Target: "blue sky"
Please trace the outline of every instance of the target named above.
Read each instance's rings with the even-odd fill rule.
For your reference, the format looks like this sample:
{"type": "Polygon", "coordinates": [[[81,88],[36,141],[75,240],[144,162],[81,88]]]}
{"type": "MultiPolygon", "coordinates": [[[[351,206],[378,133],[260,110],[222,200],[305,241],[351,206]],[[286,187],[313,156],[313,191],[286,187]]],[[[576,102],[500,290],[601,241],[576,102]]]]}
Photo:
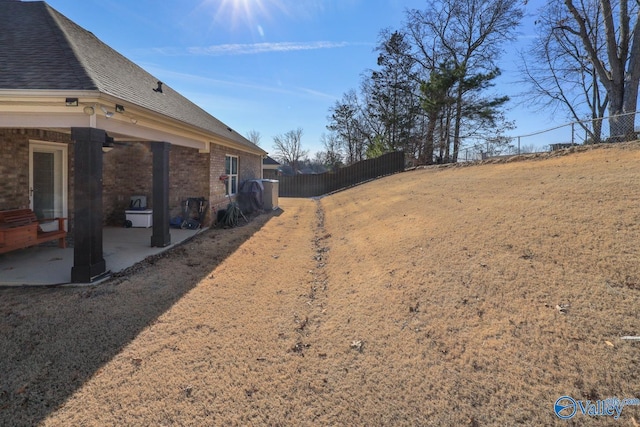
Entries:
{"type": "MultiPolygon", "coordinates": [[[[423,8],[425,0],[190,0],[174,1],[136,0],[47,0],[51,6],[95,35],[116,50],[242,134],[255,130],[261,133],[261,147],[272,153],[273,137],[299,127],[303,129],[302,145],[313,153],[321,149],[320,136],[325,132],[330,108],[346,91],[359,88],[362,73],[376,65],[375,48],[381,28],[401,28],[406,9],[423,8]]],[[[496,92],[512,96],[518,94],[516,49],[525,47],[532,37],[530,18],[520,30],[519,42],[509,46],[501,64],[503,71],[496,92]]],[[[552,127],[552,118],[534,114],[525,107],[510,103],[509,118],[516,121],[518,128],[512,135],[525,134],[552,127]]],[[[527,13],[534,13],[542,0],[528,2],[527,13]]],[[[528,138],[522,144],[549,143],[528,138]]]]}

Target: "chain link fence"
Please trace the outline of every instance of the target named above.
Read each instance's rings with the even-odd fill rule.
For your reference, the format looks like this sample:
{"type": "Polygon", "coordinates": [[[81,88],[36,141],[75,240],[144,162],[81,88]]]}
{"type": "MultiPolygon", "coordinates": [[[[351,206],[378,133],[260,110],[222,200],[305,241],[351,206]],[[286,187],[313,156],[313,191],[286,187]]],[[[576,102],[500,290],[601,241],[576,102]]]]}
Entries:
{"type": "Polygon", "coordinates": [[[532,133],[513,137],[508,137],[476,143],[462,148],[458,160],[462,162],[473,161],[496,157],[552,151],[578,145],[631,141],[640,139],[640,130],[636,126],[638,111],[619,115],[580,121],[572,122],[532,133]]]}

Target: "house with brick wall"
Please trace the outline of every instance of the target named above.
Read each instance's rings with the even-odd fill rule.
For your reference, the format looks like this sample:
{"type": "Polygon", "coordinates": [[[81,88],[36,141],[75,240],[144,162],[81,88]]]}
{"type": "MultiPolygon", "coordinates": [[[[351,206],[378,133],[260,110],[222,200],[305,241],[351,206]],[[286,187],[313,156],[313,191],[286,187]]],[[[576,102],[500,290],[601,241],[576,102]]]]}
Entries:
{"type": "Polygon", "coordinates": [[[262,162],[266,152],[150,74],[102,42],[90,32],[71,21],[43,1],[0,0],[0,211],[29,208],[41,217],[67,217],[66,227],[74,245],[73,282],[90,282],[105,272],[105,264],[102,255],[102,226],[123,224],[131,196],[144,195],[153,212],[151,246],[170,245],[169,219],[181,211],[183,200],[193,197],[203,197],[209,202],[208,223],[214,218],[215,209],[227,205],[227,191],[234,195],[243,180],[262,178],[262,162]],[[226,185],[219,177],[223,175],[229,176],[226,185]]]}

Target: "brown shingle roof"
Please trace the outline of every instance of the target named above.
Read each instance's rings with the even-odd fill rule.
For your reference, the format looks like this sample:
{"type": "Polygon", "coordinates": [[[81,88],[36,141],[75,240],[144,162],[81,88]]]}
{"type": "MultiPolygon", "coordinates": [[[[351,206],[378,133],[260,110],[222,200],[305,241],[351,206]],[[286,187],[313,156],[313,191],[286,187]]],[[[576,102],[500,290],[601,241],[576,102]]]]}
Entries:
{"type": "Polygon", "coordinates": [[[158,79],[102,42],[90,32],[71,21],[44,2],[0,1],[0,89],[27,90],[63,90],[98,91],[220,136],[252,152],[265,152],[245,138],[169,87],[163,84],[163,93],[156,92],[158,79]]]}

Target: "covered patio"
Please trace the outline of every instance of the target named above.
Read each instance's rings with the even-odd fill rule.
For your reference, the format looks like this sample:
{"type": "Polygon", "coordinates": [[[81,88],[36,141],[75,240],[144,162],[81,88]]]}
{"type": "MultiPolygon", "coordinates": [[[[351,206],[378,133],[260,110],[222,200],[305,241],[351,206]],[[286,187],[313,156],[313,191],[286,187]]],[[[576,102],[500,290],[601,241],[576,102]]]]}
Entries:
{"type": "MultiPolygon", "coordinates": [[[[62,249],[54,246],[37,246],[0,255],[0,287],[13,286],[42,286],[63,285],[71,283],[71,270],[74,259],[74,248],[62,249]]],[[[171,229],[171,244],[164,247],[152,247],[148,244],[152,234],[152,228],[138,228],[104,227],[103,232],[103,257],[105,261],[107,273],[101,279],[108,279],[112,274],[120,272],[149,257],[163,252],[187,241],[205,229],[171,229]]]]}
{"type": "Polygon", "coordinates": [[[0,78],[0,178],[0,210],[15,219],[16,211],[30,211],[27,223],[4,221],[0,226],[15,231],[3,234],[0,262],[0,282],[85,283],[100,281],[103,277],[126,267],[119,259],[131,264],[180,241],[181,230],[170,230],[170,221],[180,215],[183,220],[196,219],[182,207],[190,199],[202,200],[197,217],[199,225],[210,226],[217,208],[228,204],[227,194],[234,197],[240,181],[261,178],[264,150],[104,43],[93,34],[71,21],[44,2],[0,1],[0,57],[6,58],[0,78]],[[56,231],[66,232],[72,249],[53,250],[26,248],[36,237],[31,214],[38,220],[64,219],[65,224],[56,231]],[[151,227],[145,231],[102,228],[124,224],[127,209],[143,208],[127,204],[133,197],[142,196],[149,202],[143,210],[151,212],[151,227]],[[139,245],[125,244],[137,232],[144,232],[139,245]],[[22,258],[26,259],[22,267],[9,263],[22,258]],[[221,182],[220,176],[229,176],[228,181],[221,182]],[[129,246],[133,252],[123,256],[129,246]],[[53,274],[59,269],[64,275],[53,274]]]}

